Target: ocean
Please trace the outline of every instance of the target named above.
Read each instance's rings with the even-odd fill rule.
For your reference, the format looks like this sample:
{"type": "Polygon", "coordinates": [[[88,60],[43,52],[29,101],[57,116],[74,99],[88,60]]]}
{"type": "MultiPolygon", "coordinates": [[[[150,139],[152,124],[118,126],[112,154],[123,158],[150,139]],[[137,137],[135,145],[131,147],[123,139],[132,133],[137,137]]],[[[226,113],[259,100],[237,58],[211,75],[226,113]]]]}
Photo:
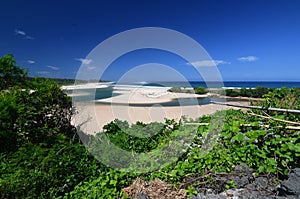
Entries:
{"type": "Polygon", "coordinates": [[[190,82],[165,82],[149,83],[143,82],[142,85],[145,86],[155,86],[176,87],[176,86],[183,87],[190,87],[194,88],[198,87],[211,88],[220,88],[221,84],[224,89],[237,88],[254,88],[258,86],[260,86],[268,88],[279,88],[283,87],[294,88],[292,87],[300,88],[300,81],[298,82],[294,81],[226,81],[221,83],[217,82],[209,82],[207,85],[205,82],[201,81],[192,81],[190,82]]]}

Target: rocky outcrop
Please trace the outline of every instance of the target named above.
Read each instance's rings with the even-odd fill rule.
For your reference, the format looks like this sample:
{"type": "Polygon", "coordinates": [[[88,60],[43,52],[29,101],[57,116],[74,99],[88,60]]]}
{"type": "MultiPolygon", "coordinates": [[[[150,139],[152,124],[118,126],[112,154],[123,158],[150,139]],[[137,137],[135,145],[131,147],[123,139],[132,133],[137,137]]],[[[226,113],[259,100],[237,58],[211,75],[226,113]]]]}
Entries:
{"type": "Polygon", "coordinates": [[[274,186],[274,179],[266,176],[260,176],[255,178],[251,175],[252,171],[248,167],[244,165],[239,165],[235,170],[236,175],[231,178],[236,184],[237,188],[227,190],[219,194],[214,194],[212,190],[207,190],[205,194],[201,193],[200,192],[197,196],[193,196],[192,199],[282,199],[286,198],[291,199],[300,199],[300,168],[294,169],[289,175],[287,180],[280,182],[278,186],[274,186]]]}
{"type": "MultiPolygon", "coordinates": [[[[244,164],[242,164],[237,166],[232,173],[225,173],[220,176],[217,176],[217,180],[218,184],[199,187],[195,187],[196,190],[201,193],[191,197],[191,199],[282,199],[286,198],[291,199],[300,199],[300,168],[295,169],[288,175],[288,179],[279,183],[277,178],[270,175],[258,176],[254,176],[252,169],[244,164]],[[224,191],[220,193],[220,189],[224,190],[224,186],[228,181],[234,182],[235,188],[224,191]]],[[[182,199],[186,198],[186,193],[184,189],[175,188],[174,185],[169,184],[159,179],[155,179],[154,181],[146,182],[142,178],[137,178],[132,184],[132,185],[123,189],[127,196],[137,199],[182,199]]]]}

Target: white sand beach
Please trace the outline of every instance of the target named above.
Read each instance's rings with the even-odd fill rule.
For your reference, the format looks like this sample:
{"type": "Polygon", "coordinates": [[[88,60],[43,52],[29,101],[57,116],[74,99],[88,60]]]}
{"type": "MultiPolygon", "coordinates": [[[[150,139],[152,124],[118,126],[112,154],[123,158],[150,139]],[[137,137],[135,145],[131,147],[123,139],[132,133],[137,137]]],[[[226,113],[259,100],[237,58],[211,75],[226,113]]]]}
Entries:
{"type": "MultiPolygon", "coordinates": [[[[179,120],[184,116],[188,118],[196,118],[216,112],[218,110],[228,109],[233,108],[220,105],[212,104],[199,105],[197,99],[198,98],[210,97],[210,94],[201,95],[185,93],[175,93],[167,91],[170,88],[162,87],[153,87],[131,86],[116,86],[114,88],[112,97],[96,100],[92,103],[84,102],[75,102],[74,104],[78,113],[73,119],[73,123],[78,126],[86,133],[93,133],[101,131],[104,125],[116,119],[126,120],[131,124],[140,121],[145,123],[156,122],[164,122],[165,118],[179,120]],[[163,106],[166,103],[174,101],[179,100],[179,105],[163,106]],[[189,104],[180,104],[180,100],[185,100],[184,99],[192,102],[189,104]]],[[[242,101],[236,101],[233,103],[243,105],[248,104],[248,102],[242,101]]],[[[99,84],[97,87],[101,87],[99,84]]],[[[84,94],[84,90],[81,92],[84,94]]]]}

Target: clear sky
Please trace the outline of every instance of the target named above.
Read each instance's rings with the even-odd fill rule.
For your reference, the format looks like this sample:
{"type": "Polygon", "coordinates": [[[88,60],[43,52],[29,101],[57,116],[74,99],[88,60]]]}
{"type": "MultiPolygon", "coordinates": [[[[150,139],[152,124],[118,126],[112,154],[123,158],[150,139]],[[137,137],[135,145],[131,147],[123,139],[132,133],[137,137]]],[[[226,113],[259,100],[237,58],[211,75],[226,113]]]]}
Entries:
{"type": "MultiPolygon", "coordinates": [[[[193,1],[159,0],[102,0],[98,1],[38,0],[12,0],[1,2],[0,56],[11,53],[15,56],[18,64],[29,69],[31,76],[39,76],[69,78],[74,78],[82,62],[88,62],[86,55],[101,42],[113,35],[130,29],[142,27],[160,27],[172,29],[188,35],[202,45],[215,62],[224,80],[229,80],[300,81],[300,0],[199,0],[193,1]]],[[[106,79],[114,80],[137,64],[146,64],[150,62],[162,63],[178,69],[191,80],[198,80],[193,75],[193,71],[188,70],[184,60],[173,58],[169,53],[152,50],[143,52],[135,52],[128,54],[127,58],[117,60],[104,75],[106,79]]]]}

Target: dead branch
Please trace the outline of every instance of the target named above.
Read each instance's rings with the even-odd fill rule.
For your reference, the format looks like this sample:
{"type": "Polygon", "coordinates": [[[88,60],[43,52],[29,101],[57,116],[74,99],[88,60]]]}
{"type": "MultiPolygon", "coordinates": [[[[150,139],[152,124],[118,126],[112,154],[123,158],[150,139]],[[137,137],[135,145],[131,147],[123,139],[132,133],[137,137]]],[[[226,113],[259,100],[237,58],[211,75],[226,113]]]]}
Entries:
{"type": "Polygon", "coordinates": [[[220,102],[218,102],[213,101],[210,103],[215,104],[229,106],[244,108],[255,109],[264,110],[275,111],[291,113],[295,113],[300,114],[300,110],[288,109],[274,108],[270,107],[254,106],[248,106],[244,105],[232,104],[220,102]]]}
{"type": "Polygon", "coordinates": [[[248,114],[259,117],[266,119],[271,120],[282,122],[290,124],[299,125],[300,125],[300,123],[298,122],[291,121],[285,120],[280,119],[272,117],[268,115],[268,116],[261,115],[253,113],[248,113],[248,114]]]}

